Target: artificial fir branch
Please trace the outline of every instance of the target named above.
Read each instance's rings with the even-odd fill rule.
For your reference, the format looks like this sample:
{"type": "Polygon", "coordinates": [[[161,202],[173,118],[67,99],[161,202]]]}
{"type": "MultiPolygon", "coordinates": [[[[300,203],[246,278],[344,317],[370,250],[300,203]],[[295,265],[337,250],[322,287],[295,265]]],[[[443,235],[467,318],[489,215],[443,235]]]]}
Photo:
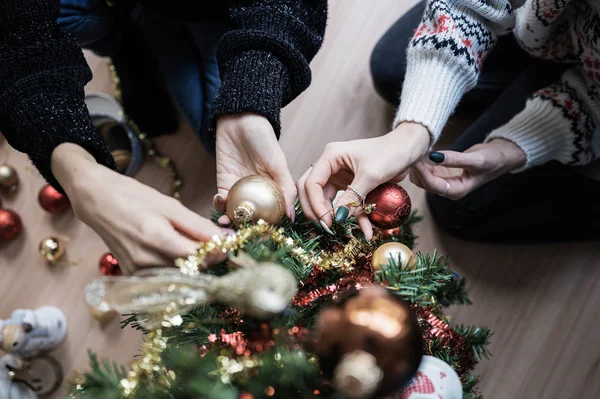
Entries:
{"type": "Polygon", "coordinates": [[[442,286],[438,290],[436,294],[436,298],[440,305],[445,307],[456,304],[467,305],[472,304],[466,291],[466,279],[455,275],[455,277],[449,280],[442,286]]]}
{"type": "Polygon", "coordinates": [[[106,360],[100,362],[95,354],[88,350],[88,355],[90,360],[91,370],[83,375],[84,381],[77,381],[71,388],[70,397],[81,399],[95,399],[99,398],[108,399],[118,399],[123,396],[119,388],[120,381],[127,375],[127,371],[123,366],[119,366],[106,360]]]}
{"type": "Polygon", "coordinates": [[[461,335],[472,349],[475,357],[478,362],[483,358],[489,359],[490,354],[488,347],[490,339],[493,334],[489,328],[485,327],[466,326],[462,325],[457,325],[452,328],[461,335]]]}
{"type": "Polygon", "coordinates": [[[133,313],[128,314],[121,315],[126,318],[122,320],[121,319],[120,325],[121,323],[121,329],[123,329],[129,326],[135,329],[143,332],[144,335],[148,332],[138,323],[137,318],[137,314],[133,313]]]}
{"type": "MultiPolygon", "coordinates": [[[[339,398],[332,387],[324,382],[316,359],[301,342],[278,341],[270,348],[247,355],[236,354],[236,349],[220,341],[221,334],[240,333],[246,338],[265,328],[269,331],[287,331],[297,326],[311,328],[317,315],[335,296],[329,293],[305,306],[294,306],[266,324],[246,317],[241,317],[233,310],[217,304],[203,305],[182,316],[183,321],[180,326],[163,329],[163,336],[168,338],[167,350],[162,354],[162,363],[169,373],[146,383],[135,392],[135,399],[239,398],[244,391],[256,397],[265,397],[268,389],[273,389],[272,398],[339,398]]],[[[448,259],[434,251],[433,255],[418,253],[416,266],[400,268],[401,259],[394,259],[375,274],[375,281],[383,284],[400,297],[419,306],[441,306],[470,303],[465,288],[465,280],[456,276],[448,267],[448,259]]],[[[276,261],[291,270],[299,281],[299,291],[334,286],[355,270],[331,269],[321,270],[318,265],[305,265],[292,255],[287,248],[279,248],[271,239],[260,239],[246,244],[244,251],[257,261],[276,261]]],[[[281,225],[286,234],[307,252],[328,252],[347,245],[350,234],[361,237],[355,220],[334,224],[335,236],[318,232],[297,206],[297,216],[294,224],[286,218],[281,225]]],[[[90,354],[92,368],[73,397],[78,399],[99,398],[120,398],[119,382],[125,375],[125,370],[109,363],[99,364],[95,356],[90,354]]],[[[428,352],[445,361],[461,373],[465,399],[480,399],[476,392],[477,376],[468,374],[473,362],[434,338],[429,344],[428,352]]],[[[490,329],[459,326],[452,328],[472,350],[472,356],[478,360],[488,355],[486,347],[491,336],[490,329]]],[[[392,239],[403,243],[412,248],[416,237],[411,226],[422,218],[413,212],[406,223],[392,239]]],[[[212,274],[220,275],[228,272],[234,265],[226,262],[207,271],[212,274]]],[[[121,325],[143,330],[136,321],[135,315],[127,315],[121,325]]],[[[357,267],[367,266],[362,272],[373,278],[368,257],[362,257],[357,267]]],[[[383,241],[377,237],[371,246],[374,251],[383,241]]],[[[212,216],[215,221],[221,214],[216,213],[212,216]]]]}
{"type": "MultiPolygon", "coordinates": [[[[419,302],[423,304],[431,304],[434,299],[437,303],[437,294],[439,290],[448,285],[455,277],[454,273],[448,268],[448,260],[445,256],[439,255],[435,249],[433,255],[417,253],[417,260],[414,268],[407,266],[401,267],[402,263],[402,259],[397,259],[391,258],[387,265],[382,265],[380,272],[376,274],[376,280],[381,283],[384,283],[392,292],[406,300],[413,302],[419,302]]],[[[460,295],[466,295],[466,293],[460,293],[460,295]]]]}

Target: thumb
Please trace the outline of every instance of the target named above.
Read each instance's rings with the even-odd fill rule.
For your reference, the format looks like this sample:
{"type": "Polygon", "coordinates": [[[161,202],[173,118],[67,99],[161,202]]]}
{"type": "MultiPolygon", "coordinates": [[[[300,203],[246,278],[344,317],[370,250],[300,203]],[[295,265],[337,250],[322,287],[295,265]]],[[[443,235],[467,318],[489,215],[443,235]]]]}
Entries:
{"type": "Polygon", "coordinates": [[[435,164],[456,168],[463,168],[473,170],[481,170],[486,166],[485,158],[482,153],[478,151],[470,152],[444,151],[430,153],[429,157],[435,164]]]}
{"type": "Polygon", "coordinates": [[[368,179],[362,174],[357,174],[352,182],[344,192],[337,200],[335,205],[337,209],[336,211],[335,218],[337,222],[342,222],[361,211],[364,198],[376,187],[381,183],[372,179],[368,179]]]}

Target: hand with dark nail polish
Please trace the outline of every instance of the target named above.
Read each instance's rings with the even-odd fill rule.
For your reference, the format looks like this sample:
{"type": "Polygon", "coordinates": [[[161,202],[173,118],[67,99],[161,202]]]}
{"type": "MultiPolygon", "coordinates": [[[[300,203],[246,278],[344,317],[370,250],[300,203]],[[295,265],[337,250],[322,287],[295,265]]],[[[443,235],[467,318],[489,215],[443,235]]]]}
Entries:
{"type": "Polygon", "coordinates": [[[336,222],[340,223],[346,221],[347,217],[348,219],[349,212],[349,208],[345,206],[341,206],[337,209],[336,214],[336,222]]]}
{"type": "Polygon", "coordinates": [[[445,156],[443,153],[439,152],[431,152],[429,155],[429,159],[434,162],[437,163],[441,163],[444,161],[445,157],[445,156]]]}

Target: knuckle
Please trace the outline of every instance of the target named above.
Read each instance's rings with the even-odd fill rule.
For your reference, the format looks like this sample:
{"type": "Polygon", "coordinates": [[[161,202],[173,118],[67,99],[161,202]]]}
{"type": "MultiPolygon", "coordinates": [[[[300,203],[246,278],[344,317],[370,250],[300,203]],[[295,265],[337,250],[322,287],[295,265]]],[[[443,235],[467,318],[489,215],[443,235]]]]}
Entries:
{"type": "Polygon", "coordinates": [[[146,244],[150,244],[154,242],[158,238],[161,236],[162,232],[160,228],[158,223],[153,219],[144,219],[141,223],[139,230],[141,237],[141,241],[146,244]]]}
{"type": "Polygon", "coordinates": [[[151,264],[150,259],[146,252],[139,247],[135,247],[129,250],[131,262],[135,268],[136,265],[137,266],[147,266],[151,264]]]}
{"type": "Polygon", "coordinates": [[[484,168],[487,166],[488,162],[486,158],[483,154],[479,153],[475,153],[474,163],[477,168],[484,168]]]}
{"type": "Polygon", "coordinates": [[[327,144],[326,145],[323,152],[324,155],[328,155],[331,156],[337,154],[339,150],[341,143],[337,142],[331,142],[327,144]]]}

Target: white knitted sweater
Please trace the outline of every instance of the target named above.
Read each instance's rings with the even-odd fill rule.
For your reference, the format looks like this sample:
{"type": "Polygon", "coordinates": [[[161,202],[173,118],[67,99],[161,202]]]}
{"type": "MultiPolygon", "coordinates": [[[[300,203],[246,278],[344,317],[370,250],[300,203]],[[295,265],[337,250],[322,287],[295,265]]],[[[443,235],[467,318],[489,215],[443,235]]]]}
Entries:
{"type": "Polygon", "coordinates": [[[600,153],[600,0],[428,0],[422,21],[409,45],[406,76],[401,96],[401,103],[394,122],[394,127],[405,120],[424,124],[429,130],[434,144],[444,125],[463,95],[476,85],[482,63],[495,44],[498,36],[512,31],[523,49],[540,58],[574,63],[558,82],[535,93],[527,102],[525,108],[508,123],[490,133],[487,140],[499,137],[512,141],[525,151],[528,163],[521,170],[553,160],[572,165],[584,165],[594,160],[600,153]]]}

